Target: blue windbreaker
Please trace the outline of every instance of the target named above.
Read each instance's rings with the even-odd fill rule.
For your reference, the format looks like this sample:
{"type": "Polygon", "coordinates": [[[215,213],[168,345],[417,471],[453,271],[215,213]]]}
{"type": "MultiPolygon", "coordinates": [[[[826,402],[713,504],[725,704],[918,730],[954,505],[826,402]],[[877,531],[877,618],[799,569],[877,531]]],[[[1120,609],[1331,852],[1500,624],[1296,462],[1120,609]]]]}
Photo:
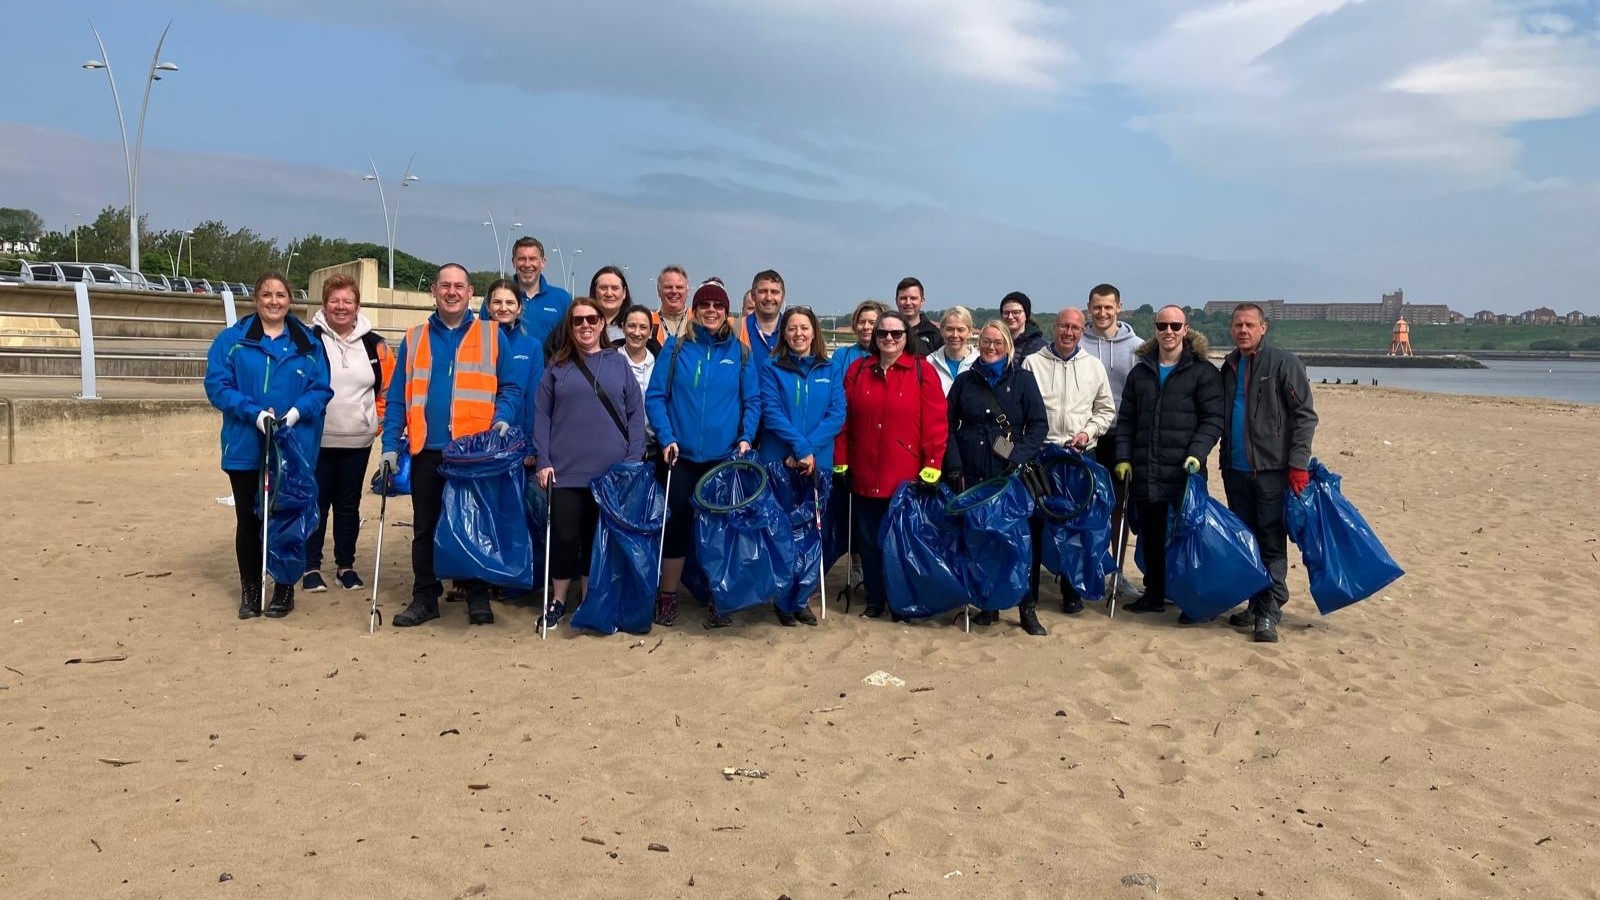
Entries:
{"type": "Polygon", "coordinates": [[[506,339],[508,351],[516,373],[512,378],[521,386],[520,413],[512,422],[524,432],[529,442],[528,456],[538,456],[537,451],[533,444],[533,433],[536,406],[537,388],[545,368],[545,360],[541,344],[526,329],[520,320],[509,327],[502,325],[501,330],[506,339]]]}
{"type": "Polygon", "coordinates": [[[779,461],[792,457],[797,460],[813,455],[820,471],[832,471],[835,438],[844,425],[846,412],[842,375],[831,362],[819,362],[814,355],[800,358],[781,352],[760,370],[761,389],[762,427],[757,453],[762,462],[779,461]]]}
{"type": "MultiPolygon", "coordinates": [[[[549,285],[542,272],[537,292],[533,295],[521,294],[522,310],[519,322],[526,332],[534,337],[536,346],[541,347],[560,323],[572,301],[572,295],[561,287],[549,285]]],[[[479,314],[487,316],[488,305],[486,297],[479,314]]],[[[538,382],[536,378],[529,388],[531,392],[538,382]]],[[[518,293],[522,292],[519,284],[518,293]]]]}
{"type": "MultiPolygon", "coordinates": [[[[432,351],[432,367],[426,409],[427,436],[424,449],[442,450],[454,438],[466,435],[452,435],[450,429],[450,409],[453,396],[453,370],[456,353],[467,328],[475,326],[476,317],[468,310],[458,328],[448,329],[435,311],[427,320],[432,351]]],[[[401,340],[396,356],[395,370],[387,394],[382,443],[384,452],[398,452],[408,445],[401,443],[407,429],[406,372],[409,349],[409,334],[401,340]]],[[[522,385],[516,381],[522,366],[512,358],[511,341],[502,329],[496,328],[494,333],[499,344],[496,371],[497,385],[494,420],[517,425],[522,411],[522,385]]]]}
{"type": "Polygon", "coordinates": [[[848,346],[842,347],[832,353],[830,361],[838,371],[840,380],[848,372],[850,365],[859,359],[871,355],[870,350],[861,346],[857,341],[852,341],[848,346]]]}
{"type": "Polygon", "coordinates": [[[657,360],[646,395],[646,413],[662,447],[676,442],[683,458],[696,462],[716,462],[732,457],[740,441],[753,442],[761,417],[759,380],[755,366],[748,359],[740,342],[731,334],[719,340],[700,324],[694,324],[694,340],[669,339],[657,360]],[[669,397],[667,384],[669,379],[673,381],[669,397]]]}
{"type": "Polygon", "coordinates": [[[226,471],[249,471],[260,467],[264,438],[255,423],[262,410],[272,408],[281,418],[291,408],[299,410],[299,422],[290,430],[310,460],[316,458],[320,447],[324,409],[333,396],[329,369],[322,342],[297,318],[290,314],[280,337],[267,339],[254,313],[219,333],[210,346],[205,384],[208,400],[224,414],[221,432],[221,468],[226,471]]]}

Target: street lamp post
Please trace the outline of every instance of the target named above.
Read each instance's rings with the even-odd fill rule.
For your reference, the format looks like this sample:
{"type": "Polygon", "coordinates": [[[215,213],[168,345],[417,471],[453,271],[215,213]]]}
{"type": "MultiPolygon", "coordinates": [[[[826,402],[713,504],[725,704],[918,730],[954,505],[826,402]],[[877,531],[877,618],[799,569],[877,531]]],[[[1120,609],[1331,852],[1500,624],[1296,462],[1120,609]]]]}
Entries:
{"type": "Polygon", "coordinates": [[[79,227],[82,213],[74,213],[73,233],[74,247],[74,263],[80,262],[79,255],[79,227]]]}
{"type": "MultiPolygon", "coordinates": [[[[394,257],[399,208],[401,195],[397,195],[397,199],[392,217],[388,206],[381,179],[374,161],[369,154],[369,163],[372,169],[371,174],[363,175],[363,181],[376,181],[380,194],[380,201],[383,208],[388,246],[388,289],[394,291],[394,257]]],[[[415,156],[414,152],[408,162],[400,183],[402,189],[419,180],[418,176],[411,174],[411,166],[415,156]]]]}
{"type": "Polygon", "coordinates": [[[292,265],[292,261],[295,256],[300,255],[299,251],[291,249],[286,256],[284,271],[285,282],[292,286],[292,282],[289,281],[290,270],[292,265]]]}
{"type": "Polygon", "coordinates": [[[130,269],[137,272],[140,268],[138,195],[138,175],[142,153],[142,139],[151,87],[163,76],[157,73],[178,71],[178,66],[170,62],[159,62],[161,50],[171,26],[170,20],[155,48],[145,84],[135,141],[130,150],[125,120],[115,79],[102,38],[91,22],[91,26],[101,53],[101,58],[83,63],[81,67],[88,70],[105,69],[111,88],[123,145],[129,192],[130,269]]]}
{"type": "MultiPolygon", "coordinates": [[[[504,277],[506,273],[504,264],[508,249],[502,245],[498,229],[491,211],[485,210],[489,220],[483,222],[483,227],[491,227],[496,250],[497,268],[500,277],[504,277]]],[[[522,222],[514,222],[508,228],[517,229],[524,227],[522,222]]],[[[507,240],[511,241],[511,234],[507,233],[507,240]]]]}

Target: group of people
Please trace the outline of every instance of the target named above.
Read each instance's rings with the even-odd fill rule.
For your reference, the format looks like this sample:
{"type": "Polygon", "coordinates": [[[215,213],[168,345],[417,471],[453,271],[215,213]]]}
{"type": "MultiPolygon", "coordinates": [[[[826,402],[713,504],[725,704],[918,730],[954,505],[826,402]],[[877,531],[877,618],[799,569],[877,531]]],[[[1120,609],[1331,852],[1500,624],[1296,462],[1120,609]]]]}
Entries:
{"type": "MultiPolygon", "coordinates": [[[[283,427],[315,455],[322,518],[310,541],[303,591],[328,589],[320,571],[329,509],[334,522],[334,581],[345,590],[364,586],[353,568],[360,495],[373,442],[380,439],[385,474],[409,456],[413,515],[411,603],[391,623],[408,628],[438,617],[446,588],[434,574],[433,547],[444,491],[442,452],[454,438],[517,427],[529,437],[527,468],[549,499],[548,625],[562,620],[588,570],[599,512],[589,483],[619,461],[654,461],[667,499],[654,622],[676,624],[685,566],[695,539],[691,496],[701,477],[724,460],[749,455],[851,493],[850,586],[865,585],[864,617],[879,618],[888,610],[880,532],[893,495],[908,483],[920,490],[964,489],[1025,467],[1049,444],[1092,456],[1113,473],[1119,508],[1138,522],[1145,574],[1143,595],[1124,608],[1146,613],[1163,611],[1167,522],[1219,440],[1227,504],[1254,532],[1273,584],[1229,620],[1261,641],[1277,641],[1287,563],[1283,492],[1305,489],[1316,420],[1304,365],[1264,340],[1269,326],[1260,306],[1240,303],[1230,322],[1234,348],[1219,367],[1210,361],[1206,341],[1176,305],[1159,309],[1149,341],[1121,320],[1121,293],[1109,283],[1091,288],[1086,307],[1061,309],[1048,340],[1035,323],[1032,299],[1018,291],[1001,299],[1000,318],[979,324],[964,306],[949,307],[936,323],[924,314],[924,286],[914,277],[897,284],[894,305],[863,301],[850,316],[854,341],[832,352],[814,311],[787,305],[784,277],[772,269],[756,273],[739,312],[720,279],[707,279],[691,293],[684,269],[668,265],[656,278],[657,307],[635,304],[622,268],[602,267],[577,300],[544,279],[544,247],[526,236],[513,245],[514,276],[490,285],[476,314],[467,270],[456,263],[440,267],[431,289],[436,309],[390,352],[362,313],[356,282],[336,275],[322,285],[322,306],[308,327],[292,314],[286,280],[268,272],[256,284],[257,311],[218,335],[210,353],[207,394],[223,413],[222,464],[234,488],[242,619],[261,607],[261,521],[254,508],[264,433],[283,427]]],[[[1032,524],[1032,574],[1018,614],[1026,634],[1045,635],[1038,613],[1041,525],[1032,524]]],[[[489,583],[456,581],[472,624],[494,622],[489,583]]],[[[294,584],[278,584],[264,613],[277,618],[293,610],[294,584]]],[[[808,606],[776,614],[785,627],[818,622],[808,606]]],[[[1063,613],[1081,612],[1083,599],[1061,578],[1063,613]]],[[[706,627],[732,624],[712,602],[706,627]]],[[[999,613],[983,612],[973,622],[992,626],[999,613]]]]}

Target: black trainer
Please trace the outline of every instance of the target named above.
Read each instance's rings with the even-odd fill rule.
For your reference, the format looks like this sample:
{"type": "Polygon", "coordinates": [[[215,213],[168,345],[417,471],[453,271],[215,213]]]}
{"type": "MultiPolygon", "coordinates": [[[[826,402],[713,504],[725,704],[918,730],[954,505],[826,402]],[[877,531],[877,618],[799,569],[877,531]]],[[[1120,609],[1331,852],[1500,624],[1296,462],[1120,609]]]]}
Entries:
{"type": "Polygon", "coordinates": [[[1248,611],[1231,614],[1227,620],[1229,625],[1235,627],[1241,627],[1253,630],[1254,624],[1254,615],[1248,611]]]}
{"type": "Polygon", "coordinates": [[[1278,642],[1279,638],[1276,624],[1264,618],[1256,620],[1252,633],[1254,642],[1278,642]]]}
{"type": "Polygon", "coordinates": [[[564,617],[566,613],[565,605],[564,601],[557,601],[549,604],[545,619],[545,627],[548,629],[557,627],[564,617]]]}
{"type": "Polygon", "coordinates": [[[1159,596],[1153,597],[1147,592],[1137,600],[1124,606],[1124,611],[1136,613],[1159,613],[1165,610],[1165,599],[1159,596]]]}
{"type": "Polygon", "coordinates": [[[885,611],[883,606],[879,605],[868,605],[860,615],[867,618],[881,618],[885,611]]]}
{"type": "Polygon", "coordinates": [[[1066,614],[1075,614],[1083,611],[1084,607],[1082,599],[1075,593],[1063,596],[1062,605],[1062,611],[1066,614]]]}
{"type": "Polygon", "coordinates": [[[794,627],[798,625],[798,618],[793,614],[780,609],[775,610],[777,619],[780,625],[784,627],[794,627]]]}
{"type": "Polygon", "coordinates": [[[273,594],[265,612],[265,616],[271,618],[282,618],[294,609],[294,586],[290,584],[275,584],[273,594]]]}
{"type": "Polygon", "coordinates": [[[241,593],[240,606],[238,612],[238,618],[242,620],[254,618],[261,615],[261,604],[262,592],[260,583],[241,584],[241,593]]]}
{"type": "Polygon", "coordinates": [[[482,593],[471,595],[467,598],[469,624],[474,625],[486,625],[495,623],[489,595],[482,593]]]}
{"type": "Polygon", "coordinates": [[[318,571],[313,570],[308,572],[303,576],[301,587],[306,593],[319,593],[327,591],[327,586],[323,578],[318,571]]]}
{"type": "Polygon", "coordinates": [[[818,619],[811,611],[809,607],[803,607],[793,614],[793,618],[800,623],[805,625],[814,627],[818,625],[818,619]]]}
{"type": "Polygon", "coordinates": [[[363,580],[360,577],[352,568],[338,572],[335,578],[344,590],[358,590],[365,587],[363,580]]]}
{"type": "Polygon", "coordinates": [[[391,624],[397,627],[413,627],[439,617],[439,610],[436,602],[418,598],[412,601],[404,611],[392,617],[391,624]]]}
{"type": "Polygon", "coordinates": [[[998,611],[986,610],[980,612],[971,619],[972,624],[980,626],[989,626],[997,623],[1000,618],[998,611]]]}

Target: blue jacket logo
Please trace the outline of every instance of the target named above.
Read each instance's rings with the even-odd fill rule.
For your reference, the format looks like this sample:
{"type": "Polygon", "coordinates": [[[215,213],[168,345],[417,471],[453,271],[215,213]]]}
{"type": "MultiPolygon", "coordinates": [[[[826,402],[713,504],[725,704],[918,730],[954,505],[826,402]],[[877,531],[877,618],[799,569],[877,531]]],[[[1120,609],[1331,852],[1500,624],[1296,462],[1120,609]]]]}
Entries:
{"type": "Polygon", "coordinates": [[[718,361],[718,365],[736,365],[733,361],[729,359],[722,359],[718,361]]]}

